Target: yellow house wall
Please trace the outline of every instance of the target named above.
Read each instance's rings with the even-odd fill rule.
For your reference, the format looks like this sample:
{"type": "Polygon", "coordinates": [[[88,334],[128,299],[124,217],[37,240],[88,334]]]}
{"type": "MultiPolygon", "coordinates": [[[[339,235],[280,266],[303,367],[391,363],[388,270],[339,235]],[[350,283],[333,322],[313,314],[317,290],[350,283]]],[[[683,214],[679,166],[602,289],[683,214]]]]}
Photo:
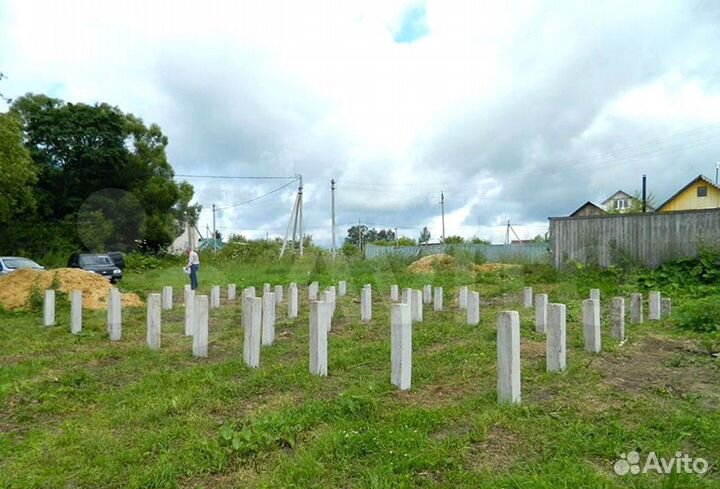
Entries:
{"type": "Polygon", "coordinates": [[[696,182],[664,207],[662,211],[674,211],[700,209],[716,208],[720,207],[720,191],[705,182],[696,182]],[[706,197],[697,197],[697,188],[705,185],[708,189],[706,197]]]}

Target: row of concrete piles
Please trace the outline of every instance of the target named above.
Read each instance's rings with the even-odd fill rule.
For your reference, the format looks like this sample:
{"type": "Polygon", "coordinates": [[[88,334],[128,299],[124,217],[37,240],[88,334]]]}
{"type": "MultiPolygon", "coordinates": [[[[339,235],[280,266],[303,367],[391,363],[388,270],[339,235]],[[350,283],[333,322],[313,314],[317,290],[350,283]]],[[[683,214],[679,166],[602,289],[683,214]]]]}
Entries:
{"type": "MultiPolygon", "coordinates": [[[[404,288],[401,295],[397,284],[390,287],[391,311],[391,382],[402,390],[410,389],[412,382],[412,324],[423,320],[423,305],[432,303],[435,312],[443,311],[443,288],[426,285],[420,290],[404,288]]],[[[244,332],[243,358],[246,366],[259,368],[261,346],[272,346],[275,339],[276,307],[285,300],[283,286],[264,284],[262,297],[256,297],[254,286],[244,289],[242,321],[244,332]]],[[[310,318],[309,370],[311,374],[324,376],[328,374],[328,336],[336,308],[336,297],[347,295],[347,283],[341,280],[337,286],[332,286],[321,292],[318,282],[309,284],[310,318]]],[[[500,311],[497,321],[497,389],[499,402],[520,403],[520,321],[518,311],[500,311]]],[[[548,372],[560,372],[566,369],[566,305],[549,303],[547,294],[533,294],[531,287],[525,287],[522,303],[526,309],[535,306],[535,330],[546,335],[546,367],[548,372]]],[[[195,357],[206,357],[208,353],[208,331],[209,309],[220,307],[220,286],[212,286],[210,296],[197,294],[186,285],[185,292],[185,335],[193,337],[192,352],[195,357]]],[[[173,308],[173,292],[171,287],[164,287],[161,293],[150,293],[147,298],[147,344],[153,351],[161,348],[161,311],[173,308]]],[[[583,301],[583,333],[587,352],[601,352],[600,290],[592,288],[589,298],[583,301]]],[[[122,335],[121,296],[117,288],[112,288],[108,298],[108,331],[111,341],[119,341],[122,335]]],[[[466,286],[458,289],[458,307],[467,311],[467,325],[477,325],[480,321],[480,295],[466,286]]],[[[625,336],[625,298],[615,296],[611,302],[611,336],[622,341],[625,336]]],[[[649,292],[649,320],[658,320],[672,313],[670,299],[661,297],[660,292],[649,292]]],[[[76,334],[82,330],[82,293],[76,291],[71,293],[71,333],[76,334]]],[[[360,290],[360,320],[372,320],[372,286],[367,284],[360,290]]],[[[47,327],[55,324],[55,291],[47,290],[45,296],[44,322],[47,327]]],[[[630,300],[631,322],[643,323],[643,294],[632,294],[630,300]]],[[[298,316],[298,288],[296,283],[290,283],[287,296],[288,318],[293,319],[298,316]]],[[[229,303],[236,301],[236,285],[228,284],[226,297],[229,303]]]]}

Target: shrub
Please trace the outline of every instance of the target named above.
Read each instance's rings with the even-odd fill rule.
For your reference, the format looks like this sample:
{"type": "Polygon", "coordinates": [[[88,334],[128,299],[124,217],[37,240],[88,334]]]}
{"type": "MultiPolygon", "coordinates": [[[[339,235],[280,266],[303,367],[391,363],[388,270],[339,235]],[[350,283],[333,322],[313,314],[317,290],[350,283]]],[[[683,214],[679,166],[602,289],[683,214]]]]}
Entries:
{"type": "Polygon", "coordinates": [[[677,308],[675,316],[676,323],[680,328],[697,332],[720,332],[720,296],[715,295],[693,300],[689,300],[677,308]]]}

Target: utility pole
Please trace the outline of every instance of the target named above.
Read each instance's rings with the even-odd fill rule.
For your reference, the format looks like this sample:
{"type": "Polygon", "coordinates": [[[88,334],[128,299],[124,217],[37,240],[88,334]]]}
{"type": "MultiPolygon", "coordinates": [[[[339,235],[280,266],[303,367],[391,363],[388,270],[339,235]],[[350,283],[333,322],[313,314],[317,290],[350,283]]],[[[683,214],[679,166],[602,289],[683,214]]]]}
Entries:
{"type": "Polygon", "coordinates": [[[718,161],[717,163],[716,161],[715,167],[716,171],[715,184],[718,185],[718,179],[720,168],[720,161],[718,161]]]}
{"type": "Polygon", "coordinates": [[[336,226],[335,203],[335,181],[333,178],[331,181],[331,202],[332,210],[331,208],[332,224],[332,256],[334,261],[336,254],[336,226]]]}
{"type": "Polygon", "coordinates": [[[215,253],[217,253],[217,243],[216,239],[217,235],[216,224],[216,208],[215,204],[212,205],[213,223],[213,248],[215,253]]]}
{"type": "Polygon", "coordinates": [[[442,223],[442,239],[443,245],[445,242],[445,230],[444,209],[444,194],[441,190],[441,201],[442,223]]]}
{"type": "Polygon", "coordinates": [[[299,229],[299,254],[302,258],[303,254],[303,224],[302,220],[303,212],[303,184],[302,175],[298,175],[299,181],[298,197],[299,203],[298,211],[299,229]]]}
{"type": "Polygon", "coordinates": [[[647,178],[645,174],[643,174],[642,179],[642,212],[645,213],[647,209],[647,193],[646,189],[647,183],[647,178]]]}
{"type": "MultiPolygon", "coordinates": [[[[283,241],[279,257],[282,258],[286,248],[291,229],[292,227],[292,236],[291,247],[294,248],[295,238],[297,231],[299,216],[301,220],[301,211],[299,212],[301,208],[302,190],[302,183],[300,179],[300,184],[299,189],[292,207],[287,229],[283,241]]],[[[301,251],[302,249],[302,238],[301,240],[301,251]]],[[[295,176],[301,179],[299,175],[295,176]]]]}

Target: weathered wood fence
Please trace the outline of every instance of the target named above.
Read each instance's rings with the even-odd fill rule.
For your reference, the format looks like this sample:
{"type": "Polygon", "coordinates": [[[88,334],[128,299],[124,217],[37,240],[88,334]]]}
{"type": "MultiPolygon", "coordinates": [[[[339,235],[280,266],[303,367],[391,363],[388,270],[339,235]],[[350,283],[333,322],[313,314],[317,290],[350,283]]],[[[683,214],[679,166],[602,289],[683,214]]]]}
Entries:
{"type": "Polygon", "coordinates": [[[550,217],[550,242],[551,262],[555,268],[562,268],[572,261],[604,267],[630,262],[653,268],[667,261],[689,257],[695,257],[703,246],[719,247],[720,243],[720,209],[709,209],[677,212],[624,214],[580,217],[550,217]]]}

